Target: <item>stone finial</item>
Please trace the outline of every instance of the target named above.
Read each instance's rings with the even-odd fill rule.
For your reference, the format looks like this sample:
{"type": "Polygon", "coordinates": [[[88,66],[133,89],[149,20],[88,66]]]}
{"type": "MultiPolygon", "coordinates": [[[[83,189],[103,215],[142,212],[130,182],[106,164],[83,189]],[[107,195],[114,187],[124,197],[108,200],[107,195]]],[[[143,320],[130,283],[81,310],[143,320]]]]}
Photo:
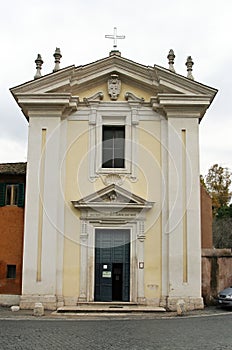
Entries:
{"type": "Polygon", "coordinates": [[[60,68],[60,60],[62,56],[60,50],[60,48],[56,48],[54,55],[53,55],[55,59],[55,66],[53,70],[53,72],[55,72],[59,70],[60,68]]]}
{"type": "Polygon", "coordinates": [[[187,73],[188,71],[187,75],[187,79],[188,77],[189,79],[194,80],[194,78],[192,74],[192,69],[194,62],[192,60],[191,56],[189,56],[188,55],[187,60],[185,64],[187,67],[187,73]]]}
{"type": "Polygon", "coordinates": [[[109,54],[109,56],[119,56],[120,57],[121,56],[121,52],[118,50],[111,50],[109,54]]]}
{"type": "Polygon", "coordinates": [[[175,72],[174,66],[174,62],[175,56],[174,52],[171,48],[167,57],[169,61],[168,60],[169,66],[169,70],[173,72],[175,72]]]}
{"type": "Polygon", "coordinates": [[[37,79],[41,77],[41,71],[43,62],[42,58],[40,54],[38,54],[36,61],[35,59],[36,67],[36,73],[34,77],[34,79],[37,79]]]}

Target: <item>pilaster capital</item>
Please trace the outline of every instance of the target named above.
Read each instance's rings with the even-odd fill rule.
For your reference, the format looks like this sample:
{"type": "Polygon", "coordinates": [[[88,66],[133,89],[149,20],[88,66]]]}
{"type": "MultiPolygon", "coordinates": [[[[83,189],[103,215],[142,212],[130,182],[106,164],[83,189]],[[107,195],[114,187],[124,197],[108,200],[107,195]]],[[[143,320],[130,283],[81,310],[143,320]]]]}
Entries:
{"type": "Polygon", "coordinates": [[[138,221],[138,231],[137,238],[141,243],[144,242],[145,238],[146,238],[145,233],[144,225],[144,221],[138,221]]]}
{"type": "Polygon", "coordinates": [[[86,220],[81,220],[81,228],[80,239],[82,243],[85,243],[88,239],[88,224],[86,220]]]}

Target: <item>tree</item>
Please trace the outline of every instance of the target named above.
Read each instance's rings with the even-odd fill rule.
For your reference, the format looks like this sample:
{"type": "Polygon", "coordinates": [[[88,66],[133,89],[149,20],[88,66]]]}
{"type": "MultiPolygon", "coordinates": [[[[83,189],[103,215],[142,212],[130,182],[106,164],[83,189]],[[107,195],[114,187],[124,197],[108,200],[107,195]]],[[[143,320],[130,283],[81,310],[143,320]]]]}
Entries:
{"type": "Polygon", "coordinates": [[[232,248],[232,217],[224,216],[220,218],[216,217],[215,217],[213,221],[212,229],[213,233],[213,244],[215,248],[223,249],[224,248],[232,248]]]}
{"type": "Polygon", "coordinates": [[[217,218],[221,219],[222,218],[232,218],[232,204],[228,205],[230,206],[223,206],[218,209],[217,214],[217,218]]]}
{"type": "Polygon", "coordinates": [[[206,188],[212,199],[213,214],[216,215],[218,212],[219,208],[226,207],[228,206],[232,195],[232,193],[230,190],[230,186],[232,181],[231,178],[232,174],[228,169],[218,165],[219,164],[215,164],[208,170],[208,174],[205,176],[204,180],[201,176],[201,183],[204,183],[206,188]]]}

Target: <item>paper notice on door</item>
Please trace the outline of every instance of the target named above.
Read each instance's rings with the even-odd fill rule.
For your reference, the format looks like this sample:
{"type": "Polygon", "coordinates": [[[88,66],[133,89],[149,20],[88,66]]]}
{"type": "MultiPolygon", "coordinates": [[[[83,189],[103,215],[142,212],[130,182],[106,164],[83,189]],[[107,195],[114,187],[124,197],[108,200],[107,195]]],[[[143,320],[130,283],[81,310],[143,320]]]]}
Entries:
{"type": "Polygon", "coordinates": [[[102,273],[102,277],[105,278],[111,278],[111,271],[103,271],[102,273]]]}

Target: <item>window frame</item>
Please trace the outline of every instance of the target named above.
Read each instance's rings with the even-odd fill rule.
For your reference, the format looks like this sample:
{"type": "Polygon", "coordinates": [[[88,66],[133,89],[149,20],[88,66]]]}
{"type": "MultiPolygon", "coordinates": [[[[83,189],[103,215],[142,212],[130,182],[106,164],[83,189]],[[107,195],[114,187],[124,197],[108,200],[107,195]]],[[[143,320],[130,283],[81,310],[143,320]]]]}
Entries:
{"type": "MultiPolygon", "coordinates": [[[[137,126],[138,126],[137,106],[134,106],[133,110],[127,102],[118,102],[102,102],[99,104],[93,103],[86,111],[87,116],[84,118],[83,111],[79,111],[78,115],[82,116],[83,120],[88,120],[89,128],[88,132],[89,138],[88,167],[89,180],[93,182],[100,177],[103,182],[112,174],[116,174],[123,177],[128,177],[133,182],[137,181],[138,148],[137,142],[138,138],[137,126]],[[102,159],[101,155],[102,151],[101,147],[102,143],[102,124],[111,125],[125,125],[125,168],[102,168],[102,159]]],[[[80,117],[75,116],[70,120],[79,120],[80,117]]]]}
{"type": "Polygon", "coordinates": [[[124,169],[125,167],[125,125],[103,125],[102,128],[102,168],[107,169],[124,169]],[[117,141],[117,139],[123,139],[123,143],[122,148],[123,154],[118,157],[117,158],[118,153],[118,149],[116,145],[117,141]],[[110,158],[108,160],[104,158],[104,154],[107,154],[107,149],[110,154],[110,158]],[[122,162],[124,166],[117,166],[116,162],[122,162]],[[107,130],[109,135],[110,132],[111,134],[112,138],[107,138],[107,130]],[[117,133],[121,133],[122,135],[121,137],[117,137],[117,133]],[[105,166],[105,163],[111,163],[111,166],[105,166]]]}
{"type": "Polygon", "coordinates": [[[18,205],[19,195],[19,185],[17,184],[8,184],[7,182],[5,190],[5,205],[8,206],[16,206],[18,205]],[[9,189],[10,191],[8,191],[9,189]],[[10,192],[10,196],[9,193],[10,192]]]}
{"type": "MultiPolygon", "coordinates": [[[[17,182],[0,182],[0,207],[9,206],[15,206],[22,207],[23,209],[25,202],[25,183],[17,182]],[[7,202],[7,186],[17,186],[18,190],[17,199],[13,205],[11,199],[9,205],[7,202]]],[[[12,194],[12,192],[10,196],[11,198],[12,194]]]]}
{"type": "Polygon", "coordinates": [[[118,173],[119,174],[131,174],[131,159],[132,161],[131,152],[131,127],[129,122],[128,124],[128,115],[120,113],[113,112],[111,116],[110,113],[104,114],[102,113],[99,117],[99,122],[96,128],[96,145],[95,149],[96,163],[96,173],[101,175],[102,174],[118,173]],[[103,126],[112,126],[110,127],[125,126],[125,132],[124,155],[124,168],[106,168],[102,167],[103,162],[102,157],[102,148],[103,130],[103,126]]]}

